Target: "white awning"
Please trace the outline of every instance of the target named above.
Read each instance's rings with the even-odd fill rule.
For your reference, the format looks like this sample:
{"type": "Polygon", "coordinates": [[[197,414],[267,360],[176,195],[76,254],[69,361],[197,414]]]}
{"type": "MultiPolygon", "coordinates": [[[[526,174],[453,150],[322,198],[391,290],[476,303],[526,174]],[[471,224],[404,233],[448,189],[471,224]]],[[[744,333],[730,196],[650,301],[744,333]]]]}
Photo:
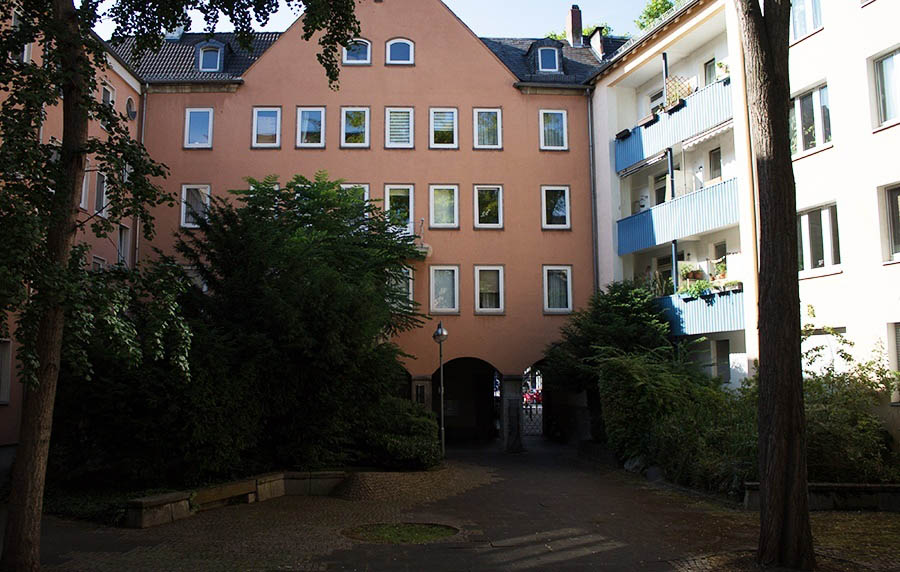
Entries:
{"type": "Polygon", "coordinates": [[[687,150],[699,144],[709,140],[721,134],[733,129],[733,121],[731,119],[723,123],[704,132],[682,142],[682,146],[683,150],[687,150]]]}

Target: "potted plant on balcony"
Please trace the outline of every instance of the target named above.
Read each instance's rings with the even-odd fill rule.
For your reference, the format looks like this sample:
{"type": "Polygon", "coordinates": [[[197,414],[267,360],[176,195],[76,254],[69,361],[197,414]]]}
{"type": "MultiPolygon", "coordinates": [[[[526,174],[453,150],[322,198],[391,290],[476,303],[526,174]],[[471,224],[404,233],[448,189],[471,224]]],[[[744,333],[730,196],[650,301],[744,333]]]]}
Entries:
{"type": "Polygon", "coordinates": [[[679,272],[681,279],[685,281],[690,280],[699,280],[704,278],[704,272],[696,265],[687,263],[680,266],[679,272]]]}
{"type": "Polygon", "coordinates": [[[724,280],[727,275],[727,263],[724,257],[716,261],[714,267],[715,273],[714,280],[724,280]]]}
{"type": "Polygon", "coordinates": [[[743,290],[743,283],[737,280],[733,280],[724,283],[723,287],[723,291],[728,292],[733,292],[731,291],[739,292],[743,290]]]}
{"type": "Polygon", "coordinates": [[[694,298],[694,299],[713,294],[713,284],[707,280],[701,279],[682,284],[679,289],[679,295],[684,299],[694,298]]]}

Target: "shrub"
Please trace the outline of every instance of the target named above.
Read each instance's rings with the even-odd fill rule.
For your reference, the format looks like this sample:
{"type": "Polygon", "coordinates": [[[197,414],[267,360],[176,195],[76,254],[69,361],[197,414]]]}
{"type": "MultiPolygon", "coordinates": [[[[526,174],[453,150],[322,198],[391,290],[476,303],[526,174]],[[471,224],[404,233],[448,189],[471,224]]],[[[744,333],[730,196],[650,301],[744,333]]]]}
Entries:
{"type": "Polygon", "coordinates": [[[357,442],[361,462],[388,469],[425,469],[437,465],[441,459],[441,453],[438,435],[438,425],[432,412],[406,399],[394,397],[386,397],[372,404],[364,413],[357,442]]]}

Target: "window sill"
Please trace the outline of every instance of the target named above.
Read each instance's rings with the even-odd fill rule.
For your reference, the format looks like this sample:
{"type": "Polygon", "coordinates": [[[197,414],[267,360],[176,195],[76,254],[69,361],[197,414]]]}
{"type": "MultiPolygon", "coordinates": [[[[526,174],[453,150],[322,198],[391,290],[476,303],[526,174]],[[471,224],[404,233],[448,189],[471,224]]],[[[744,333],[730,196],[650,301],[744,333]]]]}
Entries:
{"type": "Polygon", "coordinates": [[[542,226],[542,230],[545,231],[572,231],[571,226],[542,226]]]}
{"type": "Polygon", "coordinates": [[[800,160],[817,154],[828,150],[833,148],[833,140],[821,146],[818,146],[803,152],[796,154],[792,156],[792,163],[800,160]]]}
{"type": "Polygon", "coordinates": [[[252,145],[251,146],[251,150],[279,150],[281,149],[281,145],[264,146],[252,145]]]}
{"type": "Polygon", "coordinates": [[[350,62],[344,61],[343,63],[342,61],[342,66],[347,67],[359,67],[372,66],[372,62],[350,62]]]}
{"type": "Polygon", "coordinates": [[[502,310],[500,311],[479,310],[475,310],[474,314],[477,316],[498,317],[506,316],[506,312],[502,310]]]}
{"type": "Polygon", "coordinates": [[[503,146],[497,147],[496,147],[473,146],[473,150],[478,151],[503,151],[503,146]]]}
{"type": "Polygon", "coordinates": [[[900,125],[900,117],[889,121],[873,129],[873,134],[881,132],[892,128],[900,125]]]}
{"type": "Polygon", "coordinates": [[[352,150],[367,150],[371,148],[370,145],[351,145],[341,144],[340,147],[341,149],[352,150]]]}
{"type": "Polygon", "coordinates": [[[448,231],[459,230],[460,227],[457,225],[449,226],[451,225],[443,226],[437,226],[429,225],[428,229],[430,230],[441,231],[448,231]]]}
{"type": "Polygon", "coordinates": [[[501,231],[505,229],[502,225],[496,226],[485,226],[483,225],[481,226],[476,225],[472,228],[477,231],[501,231]]]}
{"type": "Polygon", "coordinates": [[[817,278],[842,274],[843,271],[840,265],[836,265],[830,267],[815,269],[816,270],[803,271],[798,273],[798,279],[800,281],[817,278]]]}
{"type": "Polygon", "coordinates": [[[571,310],[549,310],[545,309],[542,313],[546,316],[564,316],[572,314],[574,312],[571,310]]]}
{"type": "Polygon", "coordinates": [[[415,62],[406,62],[398,61],[396,62],[386,61],[385,64],[386,67],[390,66],[391,67],[415,67],[415,62]]]}
{"type": "Polygon", "coordinates": [[[824,26],[813,31],[798,39],[794,40],[790,42],[789,47],[793,47],[798,44],[805,41],[805,40],[818,34],[824,30],[824,26]]]}
{"type": "MultiPolygon", "coordinates": [[[[864,1],[861,5],[861,7],[865,7],[875,2],[875,0],[866,0],[868,1],[864,1]]],[[[900,405],[900,403],[897,404],[900,405]]]]}
{"type": "Polygon", "coordinates": [[[900,258],[889,260],[882,262],[883,266],[889,266],[900,265],[900,258]]]}
{"type": "Polygon", "coordinates": [[[561,148],[545,147],[541,147],[539,150],[543,152],[567,152],[569,151],[569,147],[561,148]]]}
{"type": "Polygon", "coordinates": [[[448,315],[460,315],[460,312],[457,310],[432,310],[428,313],[431,315],[447,316],[448,315]]]}
{"type": "Polygon", "coordinates": [[[402,150],[410,151],[415,150],[415,146],[389,146],[387,145],[383,148],[386,150],[399,150],[404,151],[402,150]]]}
{"type": "Polygon", "coordinates": [[[320,146],[300,145],[295,145],[295,149],[300,150],[316,150],[323,151],[327,148],[324,146],[320,146]]]}
{"type": "Polygon", "coordinates": [[[211,150],[212,146],[211,145],[207,146],[192,146],[184,145],[183,148],[185,150],[211,150]]]}
{"type": "Polygon", "coordinates": [[[430,150],[449,151],[455,151],[459,150],[459,146],[437,146],[432,144],[429,147],[430,150]]]}

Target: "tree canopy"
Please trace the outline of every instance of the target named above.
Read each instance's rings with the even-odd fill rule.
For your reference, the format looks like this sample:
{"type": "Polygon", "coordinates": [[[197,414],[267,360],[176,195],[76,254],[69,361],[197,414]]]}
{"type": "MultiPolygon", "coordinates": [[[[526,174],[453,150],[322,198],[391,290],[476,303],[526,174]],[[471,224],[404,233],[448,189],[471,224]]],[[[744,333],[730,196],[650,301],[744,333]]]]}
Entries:
{"type": "Polygon", "coordinates": [[[663,15],[668,11],[673,8],[674,4],[673,0],[648,0],[643,10],[635,21],[635,23],[640,30],[645,30],[649,28],[663,15]]]}

